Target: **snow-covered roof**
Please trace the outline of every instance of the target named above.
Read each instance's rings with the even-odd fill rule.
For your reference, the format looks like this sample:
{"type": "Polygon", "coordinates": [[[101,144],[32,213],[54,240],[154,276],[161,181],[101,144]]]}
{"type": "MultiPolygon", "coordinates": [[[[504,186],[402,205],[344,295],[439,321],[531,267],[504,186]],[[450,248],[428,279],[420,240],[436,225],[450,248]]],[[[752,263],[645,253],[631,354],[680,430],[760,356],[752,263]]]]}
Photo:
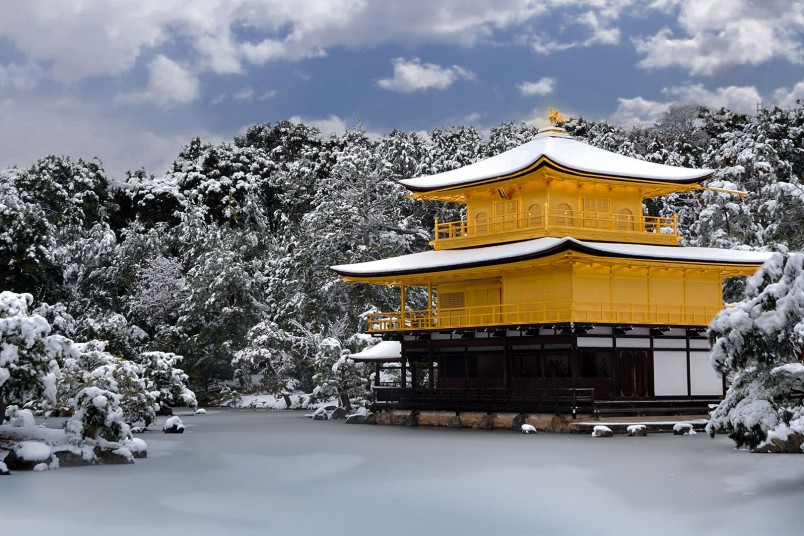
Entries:
{"type": "Polygon", "coordinates": [[[434,250],[356,264],[331,266],[333,270],[343,276],[360,277],[392,276],[470,268],[487,265],[504,264],[533,259],[567,250],[582,252],[598,256],[626,258],[650,259],[684,262],[727,264],[762,264],[770,258],[771,253],[713,248],[668,246],[584,241],[568,237],[564,238],[545,237],[526,241],[469,249],[434,250]]]}
{"type": "Polygon", "coordinates": [[[579,172],[612,177],[630,178],[673,183],[694,183],[702,181],[714,172],[709,169],[694,169],[672,166],[649,162],[615,153],[583,143],[560,131],[551,130],[539,134],[530,142],[495,156],[461,168],[433,175],[401,180],[401,184],[415,192],[422,192],[460,186],[514,174],[531,166],[542,158],[560,166],[579,172]]]}
{"type": "Polygon", "coordinates": [[[398,361],[401,357],[401,343],[398,341],[381,341],[375,345],[362,351],[348,356],[353,360],[361,362],[375,362],[398,361]]]}

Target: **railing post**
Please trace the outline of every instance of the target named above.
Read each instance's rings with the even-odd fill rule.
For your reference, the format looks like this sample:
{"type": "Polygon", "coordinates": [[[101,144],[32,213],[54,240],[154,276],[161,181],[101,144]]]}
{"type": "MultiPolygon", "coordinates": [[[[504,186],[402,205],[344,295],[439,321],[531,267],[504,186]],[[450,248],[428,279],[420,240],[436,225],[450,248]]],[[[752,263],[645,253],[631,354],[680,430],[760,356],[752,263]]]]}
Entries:
{"type": "Polygon", "coordinates": [[[673,214],[673,228],[674,236],[678,237],[677,218],[677,214],[675,211],[673,214]]]}
{"type": "Polygon", "coordinates": [[[439,222],[438,218],[435,218],[434,229],[434,240],[437,245],[439,238],[439,222]]]}

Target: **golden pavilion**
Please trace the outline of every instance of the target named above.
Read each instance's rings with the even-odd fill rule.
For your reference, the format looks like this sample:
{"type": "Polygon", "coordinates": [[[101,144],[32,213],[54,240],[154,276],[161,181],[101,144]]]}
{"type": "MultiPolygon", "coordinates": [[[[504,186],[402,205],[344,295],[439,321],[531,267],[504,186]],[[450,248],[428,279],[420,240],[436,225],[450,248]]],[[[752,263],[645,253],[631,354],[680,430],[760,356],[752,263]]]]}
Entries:
{"type": "Polygon", "coordinates": [[[359,358],[376,364],[375,391],[378,406],[416,410],[594,413],[700,412],[724,395],[724,379],[709,366],[706,326],[723,307],[722,290],[724,279],[753,274],[768,257],[767,253],[681,246],[677,218],[646,216],[642,202],[659,196],[705,189],[699,184],[713,174],[713,170],[681,168],[643,161],[590,146],[573,138],[556,126],[541,130],[532,141],[486,160],[443,173],[401,180],[413,198],[455,203],[465,206],[465,220],[436,223],[430,251],[356,264],[331,267],[347,281],[401,287],[398,310],[369,314],[369,331],[384,340],[359,358]],[[406,304],[406,290],[417,286],[427,290],[427,309],[410,309],[406,304]],[[390,387],[380,382],[380,368],[390,362],[401,368],[401,382],[390,387]]]}

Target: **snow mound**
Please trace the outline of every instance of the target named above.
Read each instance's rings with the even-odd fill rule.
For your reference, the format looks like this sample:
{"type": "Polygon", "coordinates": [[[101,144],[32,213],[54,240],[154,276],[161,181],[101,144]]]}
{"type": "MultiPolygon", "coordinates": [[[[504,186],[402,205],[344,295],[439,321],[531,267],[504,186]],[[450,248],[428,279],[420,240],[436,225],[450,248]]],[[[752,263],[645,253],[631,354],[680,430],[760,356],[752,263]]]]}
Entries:
{"type": "Polygon", "coordinates": [[[593,430],[591,435],[595,438],[606,437],[613,437],[613,432],[609,427],[602,425],[596,425],[593,430]]]}
{"type": "Polygon", "coordinates": [[[532,425],[528,424],[522,424],[521,427],[521,431],[524,435],[525,434],[537,433],[537,429],[532,425]]]}
{"type": "Polygon", "coordinates": [[[208,412],[203,408],[199,408],[193,413],[196,415],[204,415],[208,412]]]}
{"type": "Polygon", "coordinates": [[[167,419],[163,428],[164,433],[183,433],[185,429],[184,424],[178,416],[172,416],[167,419]]]}
{"type": "Polygon", "coordinates": [[[0,475],[6,475],[10,474],[10,473],[6,465],[3,461],[0,461],[0,475]]]}
{"type": "Polygon", "coordinates": [[[35,441],[23,441],[15,445],[14,452],[19,459],[30,462],[42,462],[49,461],[52,455],[52,451],[51,447],[43,443],[35,441]]]}
{"type": "Polygon", "coordinates": [[[15,409],[10,415],[10,426],[22,428],[31,428],[36,426],[34,416],[31,410],[25,409],[15,409]]]}
{"type": "Polygon", "coordinates": [[[647,430],[646,425],[642,424],[635,424],[627,426],[627,435],[630,437],[638,437],[647,436],[647,430]]]}
{"type": "Polygon", "coordinates": [[[696,433],[693,428],[693,424],[686,422],[678,422],[673,427],[673,431],[674,435],[695,435],[696,433]]]}

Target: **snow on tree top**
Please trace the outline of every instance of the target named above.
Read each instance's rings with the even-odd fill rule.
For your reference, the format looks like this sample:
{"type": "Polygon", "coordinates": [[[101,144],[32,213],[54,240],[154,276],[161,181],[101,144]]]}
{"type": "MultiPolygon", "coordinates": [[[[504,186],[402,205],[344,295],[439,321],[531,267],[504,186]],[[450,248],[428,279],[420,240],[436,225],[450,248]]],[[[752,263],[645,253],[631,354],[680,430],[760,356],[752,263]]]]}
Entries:
{"type": "Polygon", "coordinates": [[[474,182],[500,177],[518,172],[544,158],[554,163],[579,172],[620,177],[668,182],[687,183],[699,182],[712,175],[713,169],[694,169],[660,164],[637,159],[598,148],[576,140],[570,136],[553,130],[539,134],[530,142],[487,159],[456,169],[432,175],[400,180],[400,183],[411,190],[419,192],[470,184],[474,182]]]}
{"type": "Polygon", "coordinates": [[[493,264],[522,261],[568,250],[579,251],[601,256],[613,256],[625,258],[657,259],[681,262],[709,262],[735,264],[762,264],[771,257],[772,253],[700,247],[656,246],[652,245],[597,242],[584,241],[568,237],[564,238],[545,237],[527,241],[461,250],[434,250],[356,264],[331,266],[332,270],[343,276],[375,276],[396,275],[464,268],[493,264]]]}

